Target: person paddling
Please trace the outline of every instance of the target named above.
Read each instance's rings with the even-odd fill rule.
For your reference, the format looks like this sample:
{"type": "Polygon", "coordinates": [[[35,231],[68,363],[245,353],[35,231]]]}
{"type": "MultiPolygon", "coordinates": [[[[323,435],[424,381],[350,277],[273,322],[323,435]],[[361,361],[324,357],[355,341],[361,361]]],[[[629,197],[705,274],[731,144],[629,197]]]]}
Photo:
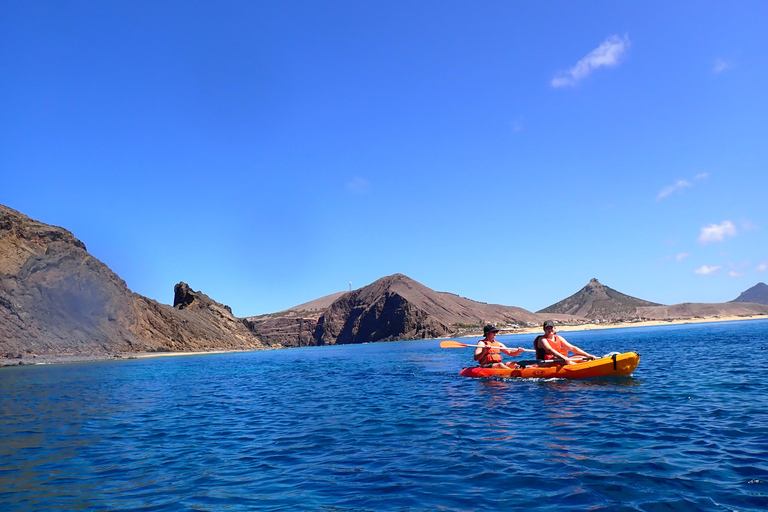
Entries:
{"type": "Polygon", "coordinates": [[[513,357],[522,353],[524,349],[520,347],[516,349],[510,349],[494,339],[499,330],[492,325],[486,325],[483,330],[484,332],[484,339],[478,341],[478,345],[482,345],[475,350],[474,359],[484,368],[489,368],[512,369],[515,364],[509,365],[502,362],[502,352],[513,357]]]}
{"type": "Polygon", "coordinates": [[[588,353],[568,342],[562,337],[556,334],[556,329],[553,321],[549,320],[544,322],[543,327],[545,334],[537,336],[534,342],[534,348],[536,351],[536,358],[550,361],[556,359],[560,359],[565,361],[567,365],[576,364],[577,362],[574,357],[568,358],[569,351],[586,359],[597,359],[597,357],[588,353]]]}

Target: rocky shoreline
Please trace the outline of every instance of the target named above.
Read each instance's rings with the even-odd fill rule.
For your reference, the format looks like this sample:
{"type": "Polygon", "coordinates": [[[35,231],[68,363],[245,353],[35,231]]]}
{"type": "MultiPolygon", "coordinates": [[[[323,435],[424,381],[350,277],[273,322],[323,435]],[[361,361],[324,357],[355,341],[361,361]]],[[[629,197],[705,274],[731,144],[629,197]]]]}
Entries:
{"type": "MultiPolygon", "coordinates": [[[[0,367],[35,365],[64,364],[109,361],[120,361],[146,358],[218,354],[257,351],[275,349],[269,347],[265,348],[238,350],[221,350],[178,352],[146,352],[111,354],[73,355],[35,355],[29,354],[18,357],[0,357],[0,367]]],[[[751,315],[749,316],[731,316],[715,318],[701,318],[614,323],[571,325],[563,325],[559,326],[559,332],[610,329],[618,329],[634,327],[650,327],[664,325],[679,325],[701,323],[712,323],[730,321],[767,320],[768,315],[751,315]]],[[[526,328],[512,332],[502,331],[501,334],[536,334],[540,333],[540,328],[526,328]]],[[[472,338],[483,335],[479,333],[466,333],[460,338],[472,338]]]]}

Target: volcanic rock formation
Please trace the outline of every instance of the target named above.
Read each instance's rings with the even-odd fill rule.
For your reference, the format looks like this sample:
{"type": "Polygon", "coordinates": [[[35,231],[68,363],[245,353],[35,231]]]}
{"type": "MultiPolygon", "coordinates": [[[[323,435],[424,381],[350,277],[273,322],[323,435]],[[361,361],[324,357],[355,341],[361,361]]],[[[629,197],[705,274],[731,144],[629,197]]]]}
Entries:
{"type": "Polygon", "coordinates": [[[402,274],[397,274],[382,278],[371,284],[357,290],[335,294],[280,313],[247,318],[246,322],[259,336],[271,343],[280,343],[285,346],[344,344],[443,337],[456,334],[462,326],[472,325],[478,327],[489,322],[503,325],[527,323],[537,324],[541,322],[540,317],[522,308],[481,303],[449,293],[435,291],[402,274]]]}
{"type": "Polygon", "coordinates": [[[743,292],[735,299],[729,302],[750,302],[768,305],[768,285],[762,282],[759,282],[754,286],[743,292]]]}
{"type": "Polygon", "coordinates": [[[600,283],[597,279],[593,278],[589,283],[576,293],[552,305],[537,312],[539,314],[545,314],[549,313],[574,315],[596,320],[609,321],[636,317],[636,308],[644,306],[658,306],[659,304],[632,297],[612,289],[600,283]]]}
{"type": "Polygon", "coordinates": [[[41,223],[0,204],[0,357],[19,357],[34,354],[113,354],[151,351],[259,348],[265,346],[241,321],[235,318],[227,308],[201,295],[198,300],[199,308],[175,309],[131,292],[123,281],[103,263],[89,254],[84,244],[65,229],[41,223]]]}

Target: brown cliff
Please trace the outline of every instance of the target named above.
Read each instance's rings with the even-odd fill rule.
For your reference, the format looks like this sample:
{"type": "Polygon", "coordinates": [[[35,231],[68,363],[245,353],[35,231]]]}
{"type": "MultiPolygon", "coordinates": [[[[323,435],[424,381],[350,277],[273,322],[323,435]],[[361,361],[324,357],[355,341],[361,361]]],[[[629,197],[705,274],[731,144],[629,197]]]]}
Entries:
{"type": "Polygon", "coordinates": [[[205,307],[194,309],[176,309],[131,292],[123,281],[103,263],[89,254],[84,244],[65,229],[41,223],[0,204],[0,357],[29,357],[33,354],[50,355],[87,355],[179,350],[186,351],[217,349],[261,348],[264,344],[226,308],[209,299],[205,307]]]}
{"type": "Polygon", "coordinates": [[[335,294],[280,313],[259,316],[246,319],[250,327],[260,336],[271,343],[278,343],[288,346],[343,344],[444,337],[457,334],[465,326],[472,325],[476,328],[486,323],[494,323],[502,325],[528,323],[539,324],[542,318],[522,308],[481,303],[449,293],[435,291],[401,274],[397,274],[382,278],[371,284],[354,291],[335,294]]]}

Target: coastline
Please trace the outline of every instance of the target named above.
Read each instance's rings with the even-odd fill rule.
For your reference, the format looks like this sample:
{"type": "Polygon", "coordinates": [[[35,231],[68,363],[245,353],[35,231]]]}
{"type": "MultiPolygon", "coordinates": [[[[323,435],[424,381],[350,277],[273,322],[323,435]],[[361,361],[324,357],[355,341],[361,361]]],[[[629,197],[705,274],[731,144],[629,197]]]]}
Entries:
{"type": "MultiPolygon", "coordinates": [[[[239,349],[184,352],[149,352],[106,354],[76,355],[38,355],[19,358],[10,358],[0,357],[0,367],[29,366],[106,361],[122,361],[134,359],[218,354],[261,351],[266,350],[282,350],[275,348],[265,348],[261,349],[239,349]]],[[[618,329],[634,327],[649,327],[665,325],[678,325],[735,321],[762,320],[768,319],[768,315],[749,315],[747,316],[732,316],[643,321],[639,322],[629,322],[569,325],[558,325],[558,332],[578,331],[608,329],[618,329]]],[[[500,329],[500,335],[515,334],[537,334],[541,332],[540,326],[521,329],[510,330],[500,329]]],[[[451,338],[472,338],[483,335],[479,332],[463,334],[451,338]]]]}
{"type": "MultiPolygon", "coordinates": [[[[565,324],[557,325],[558,332],[581,331],[587,330],[614,329],[634,327],[650,327],[664,325],[678,325],[704,323],[711,323],[733,321],[742,321],[751,320],[768,319],[768,315],[746,315],[744,316],[726,316],[716,317],[686,318],[663,320],[654,320],[635,322],[625,322],[611,323],[568,325],[565,324]]],[[[536,333],[540,333],[542,329],[540,327],[517,330],[511,333],[505,333],[503,328],[499,334],[536,333]]]]}

